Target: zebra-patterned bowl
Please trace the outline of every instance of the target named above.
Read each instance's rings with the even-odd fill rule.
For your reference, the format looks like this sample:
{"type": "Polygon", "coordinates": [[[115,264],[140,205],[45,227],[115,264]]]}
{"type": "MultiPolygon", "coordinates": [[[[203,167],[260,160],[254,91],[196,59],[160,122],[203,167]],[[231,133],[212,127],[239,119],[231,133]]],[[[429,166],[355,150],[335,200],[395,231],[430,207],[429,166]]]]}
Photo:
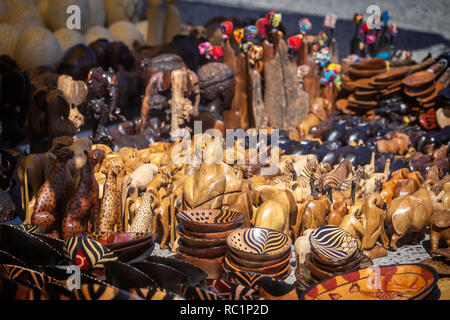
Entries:
{"type": "Polygon", "coordinates": [[[245,218],[243,214],[237,211],[226,209],[222,210],[218,209],[194,209],[180,212],[176,214],[177,219],[184,227],[190,231],[199,232],[220,232],[235,229],[241,226],[245,218]]]}
{"type": "Polygon", "coordinates": [[[229,235],[227,239],[227,245],[234,254],[244,259],[255,261],[264,261],[275,260],[286,254],[291,248],[291,239],[283,233],[274,230],[263,228],[245,228],[237,230],[229,235]]]}
{"type": "Polygon", "coordinates": [[[343,264],[355,255],[355,253],[359,251],[357,240],[345,230],[335,226],[329,225],[325,225],[317,228],[311,233],[309,238],[312,252],[319,257],[322,263],[337,265],[343,264]]]}

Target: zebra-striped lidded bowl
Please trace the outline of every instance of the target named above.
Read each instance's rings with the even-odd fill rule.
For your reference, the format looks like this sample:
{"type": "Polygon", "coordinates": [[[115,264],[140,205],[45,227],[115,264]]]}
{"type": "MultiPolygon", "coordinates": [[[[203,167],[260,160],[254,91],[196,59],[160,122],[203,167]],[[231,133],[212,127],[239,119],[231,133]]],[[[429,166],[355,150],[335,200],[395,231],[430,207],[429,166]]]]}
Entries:
{"type": "Polygon", "coordinates": [[[335,265],[336,264],[343,264],[353,257],[358,250],[359,250],[357,240],[345,230],[335,226],[329,225],[325,225],[317,228],[311,233],[309,238],[312,252],[319,257],[321,261],[335,265]]]}
{"type": "Polygon", "coordinates": [[[291,248],[292,241],[288,236],[283,233],[274,230],[263,228],[244,228],[235,231],[228,236],[227,240],[227,244],[232,253],[244,259],[255,261],[268,261],[278,259],[287,253],[291,248]]]}
{"type": "Polygon", "coordinates": [[[180,212],[176,214],[176,217],[185,228],[189,231],[200,232],[220,232],[235,229],[241,226],[245,218],[243,214],[237,211],[228,209],[194,209],[180,212]]]}

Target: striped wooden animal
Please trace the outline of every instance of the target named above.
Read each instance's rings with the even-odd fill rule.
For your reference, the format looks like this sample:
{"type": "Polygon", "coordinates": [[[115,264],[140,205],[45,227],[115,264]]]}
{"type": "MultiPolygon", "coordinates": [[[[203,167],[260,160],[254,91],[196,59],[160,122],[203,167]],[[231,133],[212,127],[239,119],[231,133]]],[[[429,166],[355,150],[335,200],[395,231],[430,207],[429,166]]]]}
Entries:
{"type": "Polygon", "coordinates": [[[341,184],[345,181],[349,174],[353,172],[352,164],[348,159],[344,159],[335,169],[325,175],[321,181],[321,189],[329,195],[331,201],[331,194],[332,190],[340,190],[341,184]]]}

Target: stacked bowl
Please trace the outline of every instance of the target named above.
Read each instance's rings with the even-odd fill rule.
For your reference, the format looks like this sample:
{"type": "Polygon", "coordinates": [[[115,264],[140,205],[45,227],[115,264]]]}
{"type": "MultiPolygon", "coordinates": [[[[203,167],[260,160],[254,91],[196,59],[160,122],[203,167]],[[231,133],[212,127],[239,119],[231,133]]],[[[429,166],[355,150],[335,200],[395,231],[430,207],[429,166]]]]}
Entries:
{"type": "Polygon", "coordinates": [[[227,242],[229,250],[223,262],[223,268],[226,273],[238,271],[243,271],[257,273],[272,277],[285,279],[290,275],[291,269],[289,262],[292,254],[291,249],[291,239],[283,233],[274,230],[262,228],[246,228],[235,231],[228,236],[227,242]]]}
{"type": "Polygon", "coordinates": [[[363,267],[367,267],[372,264],[371,260],[363,254],[359,248],[357,240],[346,231],[338,227],[330,225],[324,225],[314,230],[309,236],[311,252],[306,255],[306,264],[302,271],[303,280],[309,285],[330,277],[363,267]]]}
{"type": "Polygon", "coordinates": [[[228,209],[195,209],[180,212],[176,215],[179,222],[177,229],[179,235],[177,253],[178,258],[196,265],[208,274],[208,278],[220,278],[223,273],[222,262],[228,249],[227,244],[227,236],[243,226],[245,217],[242,213],[228,209]]]}

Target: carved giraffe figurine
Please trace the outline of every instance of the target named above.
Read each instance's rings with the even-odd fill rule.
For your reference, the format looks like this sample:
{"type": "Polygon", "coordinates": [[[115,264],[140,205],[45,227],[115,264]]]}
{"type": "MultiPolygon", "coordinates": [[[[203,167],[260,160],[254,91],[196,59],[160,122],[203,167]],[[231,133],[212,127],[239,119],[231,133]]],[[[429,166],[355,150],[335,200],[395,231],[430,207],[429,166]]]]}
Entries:
{"type": "Polygon", "coordinates": [[[74,155],[73,151],[65,147],[55,152],[56,156],[56,160],[51,170],[48,178],[40,188],[36,198],[36,204],[31,219],[31,223],[44,229],[46,233],[51,233],[59,238],[59,232],[60,220],[66,206],[69,194],[70,194],[72,185],[72,179],[68,171],[65,166],[68,160],[70,160],[74,155]]]}
{"type": "Polygon", "coordinates": [[[117,165],[113,165],[109,170],[105,170],[101,171],[106,175],[106,180],[104,186],[103,197],[101,201],[101,208],[95,222],[95,231],[98,232],[110,231],[115,232],[123,232],[123,221],[121,211],[121,195],[120,190],[117,184],[117,176],[121,171],[121,167],[117,165]]]}
{"type": "Polygon", "coordinates": [[[99,192],[99,186],[94,175],[94,169],[96,165],[104,160],[105,156],[105,151],[98,149],[83,152],[87,155],[87,160],[80,174],[80,181],[75,191],[69,201],[66,209],[62,223],[62,236],[65,239],[88,230],[87,225],[91,218],[96,216],[99,212],[100,209],[98,196],[99,192]]]}

